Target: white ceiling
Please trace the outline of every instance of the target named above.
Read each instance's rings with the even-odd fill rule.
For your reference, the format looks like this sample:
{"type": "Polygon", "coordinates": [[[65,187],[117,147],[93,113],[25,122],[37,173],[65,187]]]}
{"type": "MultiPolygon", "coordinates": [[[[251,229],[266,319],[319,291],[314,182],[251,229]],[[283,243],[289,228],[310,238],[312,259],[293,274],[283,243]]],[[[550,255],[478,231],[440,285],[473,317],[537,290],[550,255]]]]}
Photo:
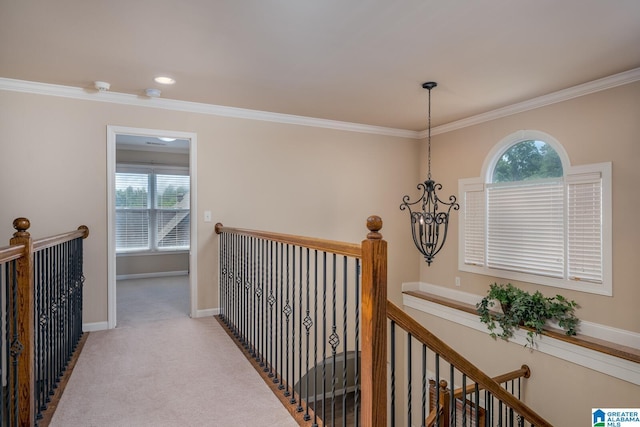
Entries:
{"type": "Polygon", "coordinates": [[[435,126],[500,108],[610,75],[640,67],[640,0],[488,0],[466,1],[426,0],[125,0],[94,1],[78,0],[0,0],[0,77],[88,88],[97,80],[111,82],[111,91],[143,95],[146,88],[159,87],[166,98],[411,130],[425,130],[427,93],[420,84],[433,79],[440,85],[432,92],[432,117],[435,126]],[[168,74],[178,81],[173,87],[163,87],[153,82],[153,76],[168,74]]]}

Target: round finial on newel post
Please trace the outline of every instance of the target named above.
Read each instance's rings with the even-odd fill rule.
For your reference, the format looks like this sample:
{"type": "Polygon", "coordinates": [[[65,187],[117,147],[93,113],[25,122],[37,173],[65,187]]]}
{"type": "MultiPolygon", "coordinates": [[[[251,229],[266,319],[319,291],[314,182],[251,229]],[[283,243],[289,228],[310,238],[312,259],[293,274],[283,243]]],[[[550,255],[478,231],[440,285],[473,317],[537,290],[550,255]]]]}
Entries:
{"type": "Polygon", "coordinates": [[[370,231],[367,235],[367,239],[377,240],[382,239],[382,235],[378,232],[381,230],[383,224],[382,220],[379,216],[373,215],[367,218],[367,227],[370,231]]]}
{"type": "Polygon", "coordinates": [[[20,218],[16,218],[13,222],[13,227],[17,230],[15,234],[14,232],[14,237],[20,237],[29,236],[29,232],[27,231],[30,227],[30,222],[27,218],[21,217],[20,218]]]}
{"type": "Polygon", "coordinates": [[[223,224],[218,222],[217,224],[216,222],[214,229],[216,233],[217,234],[221,234],[223,226],[223,224]]]}

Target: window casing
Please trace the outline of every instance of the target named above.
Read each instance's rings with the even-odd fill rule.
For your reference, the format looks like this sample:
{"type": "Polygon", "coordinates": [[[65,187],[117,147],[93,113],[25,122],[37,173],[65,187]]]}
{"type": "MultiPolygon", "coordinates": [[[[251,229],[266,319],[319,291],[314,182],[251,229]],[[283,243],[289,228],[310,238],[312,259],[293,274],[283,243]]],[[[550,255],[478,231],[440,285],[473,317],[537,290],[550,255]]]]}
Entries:
{"type": "Polygon", "coordinates": [[[120,254],[125,253],[181,251],[189,250],[190,244],[190,180],[188,168],[166,167],[151,167],[131,165],[116,165],[116,252],[120,254]]]}
{"type": "Polygon", "coordinates": [[[571,167],[563,147],[550,136],[537,131],[524,131],[509,136],[496,146],[486,160],[481,177],[459,180],[461,211],[459,226],[459,270],[502,278],[612,296],[611,265],[611,163],[603,163],[571,167]],[[510,147],[527,140],[543,141],[556,150],[562,161],[563,177],[492,183],[493,172],[498,161],[510,147]]]}

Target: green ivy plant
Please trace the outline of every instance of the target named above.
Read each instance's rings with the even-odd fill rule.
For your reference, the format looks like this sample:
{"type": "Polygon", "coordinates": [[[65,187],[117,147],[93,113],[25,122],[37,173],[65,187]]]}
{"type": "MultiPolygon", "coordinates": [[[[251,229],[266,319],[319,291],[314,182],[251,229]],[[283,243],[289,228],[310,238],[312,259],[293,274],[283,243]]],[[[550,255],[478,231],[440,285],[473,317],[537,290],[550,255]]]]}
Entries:
{"type": "Polygon", "coordinates": [[[579,321],[574,312],[578,306],[576,302],[559,295],[552,297],[546,297],[538,291],[531,294],[514,286],[509,283],[505,285],[495,283],[490,285],[489,293],[476,306],[481,321],[486,324],[492,338],[499,338],[507,340],[513,336],[515,330],[523,326],[528,328],[526,346],[535,347],[535,340],[543,331],[547,320],[556,321],[561,328],[569,335],[575,335],[579,321]],[[502,312],[492,310],[497,301],[501,306],[502,312]],[[499,325],[501,331],[496,331],[499,325]]]}

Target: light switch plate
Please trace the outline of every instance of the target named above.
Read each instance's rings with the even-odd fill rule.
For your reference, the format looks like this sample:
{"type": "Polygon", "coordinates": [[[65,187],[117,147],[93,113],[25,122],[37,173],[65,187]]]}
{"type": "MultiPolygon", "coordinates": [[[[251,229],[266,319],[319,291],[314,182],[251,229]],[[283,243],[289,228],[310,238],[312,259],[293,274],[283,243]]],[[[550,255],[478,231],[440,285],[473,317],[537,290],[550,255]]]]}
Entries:
{"type": "Polygon", "coordinates": [[[211,222],[212,220],[212,216],[211,211],[205,211],[204,214],[204,222],[211,222]]]}

